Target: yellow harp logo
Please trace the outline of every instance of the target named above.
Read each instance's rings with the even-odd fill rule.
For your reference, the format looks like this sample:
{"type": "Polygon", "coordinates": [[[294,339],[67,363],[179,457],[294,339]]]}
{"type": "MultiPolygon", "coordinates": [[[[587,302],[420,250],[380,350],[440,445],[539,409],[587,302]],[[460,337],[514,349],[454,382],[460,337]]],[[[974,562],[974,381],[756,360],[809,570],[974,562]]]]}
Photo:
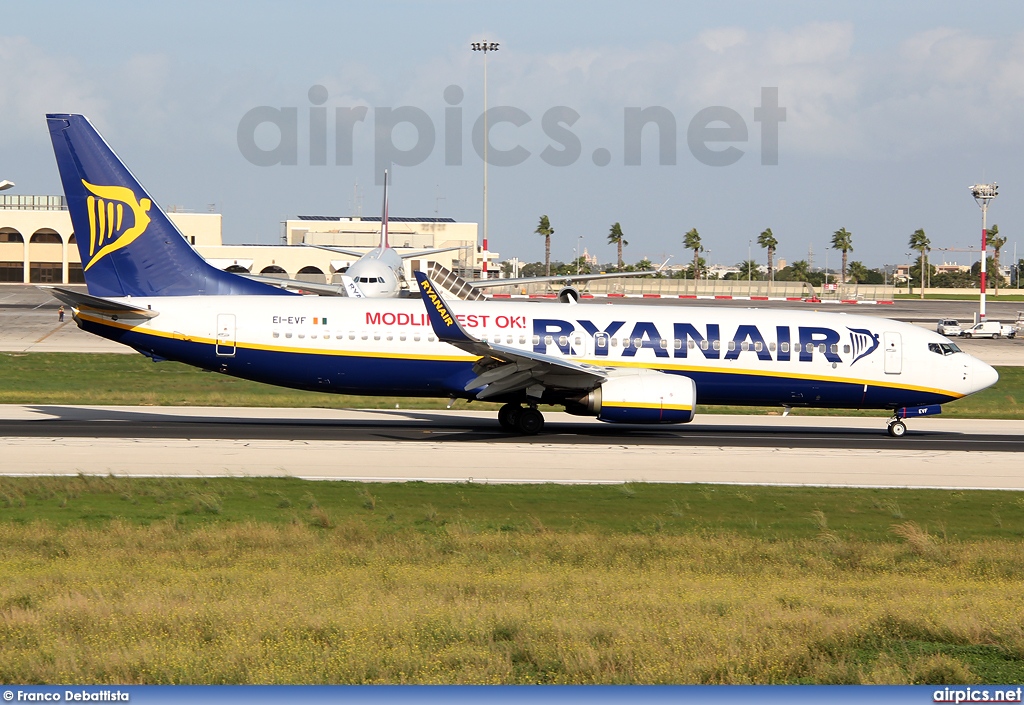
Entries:
{"type": "Polygon", "coordinates": [[[100,186],[91,184],[82,179],[83,186],[93,195],[87,196],[87,205],[89,221],[89,263],[84,267],[85,271],[105,256],[128,245],[145,231],[151,220],[148,212],[152,204],[149,198],[137,199],[131,189],[121,186],[100,186]],[[125,219],[125,208],[129,210],[130,224],[125,219]]]}

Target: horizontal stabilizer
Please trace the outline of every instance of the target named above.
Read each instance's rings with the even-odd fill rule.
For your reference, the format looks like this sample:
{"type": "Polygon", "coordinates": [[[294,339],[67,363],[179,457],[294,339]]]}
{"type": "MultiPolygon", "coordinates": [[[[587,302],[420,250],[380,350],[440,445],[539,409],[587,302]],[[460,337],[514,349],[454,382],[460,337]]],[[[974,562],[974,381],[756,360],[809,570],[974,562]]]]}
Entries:
{"type": "Polygon", "coordinates": [[[80,310],[88,310],[108,314],[115,314],[123,318],[143,318],[147,319],[157,317],[159,313],[150,309],[135,306],[58,287],[48,287],[43,286],[37,287],[48,292],[63,303],[80,310]]]}

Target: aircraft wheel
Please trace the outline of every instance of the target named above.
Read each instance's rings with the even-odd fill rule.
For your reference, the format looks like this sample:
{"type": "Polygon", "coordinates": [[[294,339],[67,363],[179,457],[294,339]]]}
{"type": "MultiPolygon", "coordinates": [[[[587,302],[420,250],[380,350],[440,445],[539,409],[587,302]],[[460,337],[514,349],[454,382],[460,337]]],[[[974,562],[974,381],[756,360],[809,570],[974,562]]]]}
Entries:
{"type": "Polygon", "coordinates": [[[542,414],[537,409],[531,408],[525,408],[520,411],[516,419],[516,427],[523,435],[534,435],[540,432],[544,425],[544,419],[542,414]]]}
{"type": "Polygon", "coordinates": [[[517,419],[522,409],[518,404],[508,403],[499,408],[497,419],[499,424],[504,430],[511,431],[517,430],[517,419]]]}
{"type": "Polygon", "coordinates": [[[888,432],[890,436],[898,438],[903,436],[907,430],[905,423],[901,421],[896,421],[888,425],[888,432]]]}

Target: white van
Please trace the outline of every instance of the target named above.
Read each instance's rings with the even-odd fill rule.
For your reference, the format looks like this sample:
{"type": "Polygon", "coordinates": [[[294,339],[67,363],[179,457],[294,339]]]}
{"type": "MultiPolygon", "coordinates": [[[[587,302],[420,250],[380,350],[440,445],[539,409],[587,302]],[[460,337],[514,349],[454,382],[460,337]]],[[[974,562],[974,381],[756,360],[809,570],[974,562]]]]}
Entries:
{"type": "Polygon", "coordinates": [[[1005,335],[1007,337],[1014,337],[1015,331],[1012,326],[1003,326],[999,321],[986,321],[975,324],[963,331],[963,337],[968,338],[999,338],[1005,335]]]}

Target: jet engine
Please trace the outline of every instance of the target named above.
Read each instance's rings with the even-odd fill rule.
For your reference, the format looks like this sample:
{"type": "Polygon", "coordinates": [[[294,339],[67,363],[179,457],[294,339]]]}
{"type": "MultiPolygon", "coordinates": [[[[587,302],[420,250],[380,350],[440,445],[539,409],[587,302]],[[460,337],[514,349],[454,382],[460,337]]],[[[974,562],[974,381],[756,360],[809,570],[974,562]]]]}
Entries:
{"type": "Polygon", "coordinates": [[[569,286],[565,286],[558,294],[558,300],[562,303],[568,303],[573,304],[578,303],[581,297],[580,292],[575,287],[569,286]]]}
{"type": "Polygon", "coordinates": [[[622,370],[617,372],[600,386],[566,407],[567,412],[579,415],[596,415],[599,420],[614,423],[657,424],[688,423],[694,418],[696,402],[696,386],[692,378],[648,370],[622,370]]]}

